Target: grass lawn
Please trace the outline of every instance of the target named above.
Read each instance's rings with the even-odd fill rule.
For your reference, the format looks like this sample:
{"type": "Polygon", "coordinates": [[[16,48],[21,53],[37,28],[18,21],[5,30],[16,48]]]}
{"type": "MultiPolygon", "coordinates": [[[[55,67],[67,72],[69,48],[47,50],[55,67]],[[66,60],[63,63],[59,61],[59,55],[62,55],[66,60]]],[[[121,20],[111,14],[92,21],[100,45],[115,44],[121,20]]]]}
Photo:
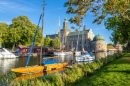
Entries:
{"type": "Polygon", "coordinates": [[[112,62],[108,64],[100,69],[94,74],[88,78],[85,78],[84,80],[77,84],[77,86],[130,86],[130,53],[128,53],[126,54],[112,62]]]}

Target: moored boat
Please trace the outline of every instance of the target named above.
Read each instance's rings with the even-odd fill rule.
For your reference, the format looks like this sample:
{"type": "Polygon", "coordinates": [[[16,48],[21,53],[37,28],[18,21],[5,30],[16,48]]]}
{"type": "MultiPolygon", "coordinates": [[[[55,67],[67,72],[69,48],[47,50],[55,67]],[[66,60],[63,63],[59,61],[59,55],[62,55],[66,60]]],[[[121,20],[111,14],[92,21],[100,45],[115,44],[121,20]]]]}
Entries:
{"type": "Polygon", "coordinates": [[[86,54],[79,56],[76,57],[76,61],[79,62],[85,62],[92,61],[96,58],[95,57],[94,55],[93,57],[89,51],[88,54],[86,54]]]}
{"type": "Polygon", "coordinates": [[[81,55],[81,51],[76,51],[75,54],[75,56],[80,56],[81,55]]]}
{"type": "Polygon", "coordinates": [[[19,57],[15,55],[11,52],[5,48],[0,48],[0,59],[7,59],[14,58],[19,57]]]}
{"type": "Polygon", "coordinates": [[[54,55],[58,56],[62,56],[69,55],[71,53],[69,52],[65,52],[61,51],[63,52],[54,52],[53,51],[54,55]]]}
{"type": "Polygon", "coordinates": [[[51,61],[47,62],[45,62],[41,65],[31,66],[24,67],[13,69],[11,69],[11,71],[21,73],[27,73],[32,72],[36,72],[45,71],[43,70],[47,71],[53,69],[61,68],[69,64],[70,63],[65,62],[63,63],[56,61],[58,62],[54,61],[49,62],[51,61]]]}

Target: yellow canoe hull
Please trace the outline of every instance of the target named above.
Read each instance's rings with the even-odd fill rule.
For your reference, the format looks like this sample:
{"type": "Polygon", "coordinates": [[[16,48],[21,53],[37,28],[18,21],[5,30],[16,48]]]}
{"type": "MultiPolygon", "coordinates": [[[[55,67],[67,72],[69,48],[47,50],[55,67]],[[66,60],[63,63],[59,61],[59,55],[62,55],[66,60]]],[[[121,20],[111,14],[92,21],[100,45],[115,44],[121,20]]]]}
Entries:
{"type": "Polygon", "coordinates": [[[46,71],[49,70],[54,69],[61,68],[69,64],[70,63],[65,62],[64,63],[60,63],[50,64],[42,66],[36,65],[37,66],[32,66],[22,67],[14,69],[11,69],[11,71],[20,73],[24,73],[35,72],[46,70],[46,71]]]}

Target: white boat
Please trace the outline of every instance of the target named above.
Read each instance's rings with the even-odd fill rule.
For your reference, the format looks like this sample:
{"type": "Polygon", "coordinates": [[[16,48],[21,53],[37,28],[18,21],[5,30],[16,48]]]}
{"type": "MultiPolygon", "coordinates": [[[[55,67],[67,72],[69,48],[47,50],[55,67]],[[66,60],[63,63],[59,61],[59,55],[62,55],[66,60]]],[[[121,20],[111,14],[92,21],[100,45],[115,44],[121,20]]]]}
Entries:
{"type": "Polygon", "coordinates": [[[81,55],[81,51],[76,51],[75,54],[75,56],[80,56],[81,55]]]}
{"type": "Polygon", "coordinates": [[[15,55],[8,50],[4,48],[0,48],[0,59],[7,59],[14,58],[19,57],[15,55]]]}
{"type": "Polygon", "coordinates": [[[69,55],[71,53],[69,52],[65,52],[61,51],[63,52],[54,52],[53,51],[54,55],[58,56],[62,56],[69,55]]]}
{"type": "Polygon", "coordinates": [[[93,61],[95,58],[95,56],[91,56],[88,54],[84,54],[86,55],[77,56],[76,59],[77,62],[86,62],[93,61]]]}

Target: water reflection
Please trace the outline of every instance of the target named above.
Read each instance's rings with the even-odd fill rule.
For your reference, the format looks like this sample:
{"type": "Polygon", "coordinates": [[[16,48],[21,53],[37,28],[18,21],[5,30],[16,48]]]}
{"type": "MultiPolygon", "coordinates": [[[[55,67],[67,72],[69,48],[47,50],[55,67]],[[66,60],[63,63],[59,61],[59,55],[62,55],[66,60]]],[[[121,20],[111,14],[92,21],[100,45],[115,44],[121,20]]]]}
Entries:
{"type": "Polygon", "coordinates": [[[73,55],[67,55],[63,56],[59,56],[55,58],[43,59],[43,62],[48,61],[53,61],[66,62],[71,62],[69,61],[73,60],[73,55]]]}
{"type": "Polygon", "coordinates": [[[14,82],[16,80],[28,79],[40,77],[51,74],[58,72],[64,71],[66,68],[59,68],[57,69],[48,71],[44,71],[36,73],[27,74],[21,75],[15,79],[14,78],[14,82]]]}
{"type": "Polygon", "coordinates": [[[14,59],[4,59],[2,60],[1,58],[0,63],[0,75],[4,74],[2,73],[7,73],[10,69],[15,67],[16,64],[15,63],[19,60],[16,58],[14,59]]]}

